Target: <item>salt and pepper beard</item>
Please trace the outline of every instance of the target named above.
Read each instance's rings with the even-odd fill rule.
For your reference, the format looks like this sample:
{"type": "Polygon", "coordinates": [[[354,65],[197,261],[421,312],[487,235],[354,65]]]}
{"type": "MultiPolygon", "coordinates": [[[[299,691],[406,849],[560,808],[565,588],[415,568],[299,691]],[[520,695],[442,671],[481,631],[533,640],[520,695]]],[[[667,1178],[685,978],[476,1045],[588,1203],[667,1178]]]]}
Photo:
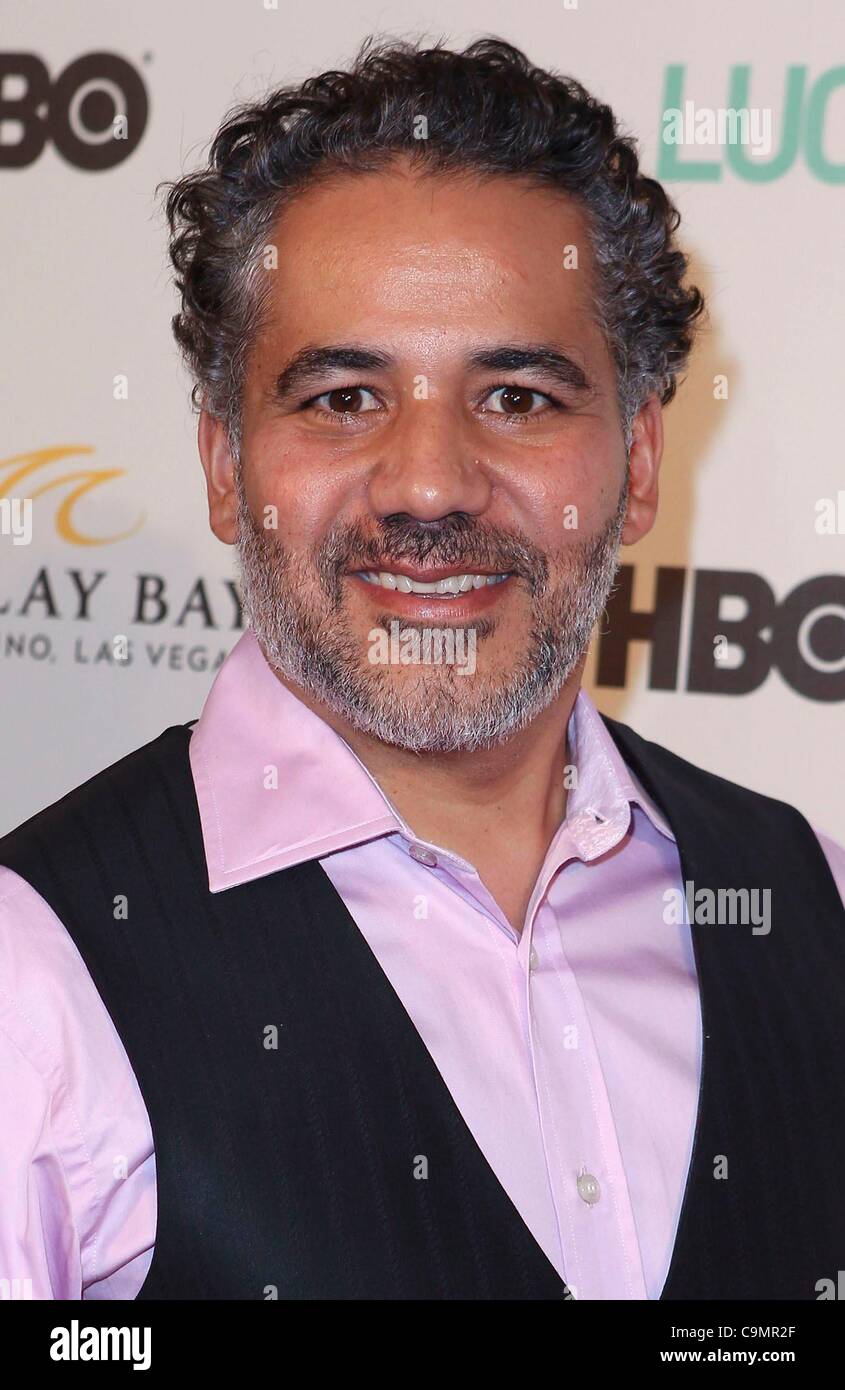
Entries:
{"type": "MultiPolygon", "coordinates": [[[[307,559],[286,551],[275,531],[258,525],[247,504],[240,461],[235,461],[239,557],[244,611],[270,665],[284,680],[308,693],[359,732],[415,753],[471,751],[496,745],[531,723],[557,696],[579,662],[613,587],[628,498],[628,470],[615,512],[595,537],[570,541],[557,552],[558,574],[526,535],[481,525],[463,513],[433,524],[397,517],[376,522],[369,532],[357,524],[335,527],[307,559]],[[511,572],[527,589],[531,605],[524,651],[507,670],[483,669],[483,642],[496,628],[496,619],[482,618],[464,626],[474,628],[480,661],[472,675],[461,674],[451,665],[374,665],[369,663],[367,639],[351,631],[344,599],[344,577],[352,570],[372,570],[401,562],[451,568],[455,573],[511,572]]],[[[384,613],[371,626],[387,629],[396,616],[384,613]]],[[[402,630],[433,625],[402,620],[402,630]]]]}

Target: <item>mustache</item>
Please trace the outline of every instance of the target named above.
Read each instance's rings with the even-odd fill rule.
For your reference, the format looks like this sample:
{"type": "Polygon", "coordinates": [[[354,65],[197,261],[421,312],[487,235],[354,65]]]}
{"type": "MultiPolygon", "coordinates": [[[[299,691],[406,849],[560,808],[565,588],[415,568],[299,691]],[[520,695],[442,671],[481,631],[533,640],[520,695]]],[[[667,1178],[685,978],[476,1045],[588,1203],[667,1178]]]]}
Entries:
{"type": "Polygon", "coordinates": [[[329,535],[319,566],[326,576],[354,570],[376,570],[384,568],[386,563],[431,564],[432,568],[449,566],[466,573],[481,569],[517,574],[530,582],[532,589],[540,588],[548,578],[548,562],[544,554],[524,534],[482,525],[466,513],[454,513],[435,521],[423,522],[409,516],[386,517],[369,530],[357,523],[329,535]]]}

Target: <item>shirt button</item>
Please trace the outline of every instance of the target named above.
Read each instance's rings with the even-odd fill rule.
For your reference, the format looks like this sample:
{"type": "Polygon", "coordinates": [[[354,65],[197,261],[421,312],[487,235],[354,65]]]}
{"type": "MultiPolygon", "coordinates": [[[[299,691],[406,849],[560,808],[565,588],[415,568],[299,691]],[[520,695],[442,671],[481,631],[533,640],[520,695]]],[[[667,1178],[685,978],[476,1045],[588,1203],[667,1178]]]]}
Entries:
{"type": "Polygon", "coordinates": [[[599,1201],[601,1193],[599,1183],[592,1175],[585,1173],[581,1173],[577,1179],[577,1189],[580,1197],[589,1205],[593,1205],[599,1201]]]}
{"type": "Polygon", "coordinates": [[[409,850],[410,856],[418,862],[428,867],[433,868],[437,866],[437,857],[428,849],[422,845],[412,844],[409,850]]]}
{"type": "Polygon", "coordinates": [[[532,947],[529,957],[529,967],[531,971],[535,971],[539,964],[539,957],[535,949],[532,947]]]}

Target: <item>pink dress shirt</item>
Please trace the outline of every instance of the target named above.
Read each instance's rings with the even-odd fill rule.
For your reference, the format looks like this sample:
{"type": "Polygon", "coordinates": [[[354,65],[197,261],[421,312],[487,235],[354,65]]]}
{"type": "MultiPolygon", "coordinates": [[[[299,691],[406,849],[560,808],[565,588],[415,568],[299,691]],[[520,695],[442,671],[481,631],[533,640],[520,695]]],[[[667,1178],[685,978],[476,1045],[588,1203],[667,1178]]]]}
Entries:
{"type": "MultiPolygon", "coordinates": [[[[211,890],[215,893],[306,860],[318,858],[403,1003],[489,1164],[549,1259],[579,1299],[657,1299],[667,1276],[690,1158],[699,1082],[700,1014],[689,928],[664,922],[665,890],[683,887],[674,834],[625,765],[585,691],[579,692],[569,724],[570,754],[579,776],[534,888],[521,937],[515,933],[469,863],[440,846],[418,840],[347,744],[273,677],[252,632],[246,632],[220,669],[194,732],[190,750],[211,890]]],[[[47,904],[17,875],[0,867],[0,1297],[133,1299],[147,1275],[155,1238],[155,1160],[146,1110],[122,1043],[70,938],[47,904]]],[[[818,835],[844,898],[845,850],[818,835]]]]}

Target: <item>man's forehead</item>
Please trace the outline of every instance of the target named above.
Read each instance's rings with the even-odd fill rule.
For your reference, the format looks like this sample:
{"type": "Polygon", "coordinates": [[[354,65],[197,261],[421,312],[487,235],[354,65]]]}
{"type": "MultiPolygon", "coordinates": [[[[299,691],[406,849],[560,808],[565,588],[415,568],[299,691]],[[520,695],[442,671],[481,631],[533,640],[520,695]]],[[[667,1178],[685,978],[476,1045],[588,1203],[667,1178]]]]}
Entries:
{"type": "Polygon", "coordinates": [[[572,196],[513,176],[484,177],[412,172],[392,164],[379,172],[343,173],[323,178],[296,193],[278,215],[273,233],[280,259],[320,262],[330,269],[335,259],[348,261],[353,253],[377,255],[383,262],[399,256],[408,264],[409,273],[420,273],[440,260],[461,264],[468,274],[482,261],[545,260],[560,247],[576,245],[582,263],[589,260],[586,212],[572,196]]]}
{"type": "Polygon", "coordinates": [[[593,274],[585,215],[573,200],[510,177],[476,181],[437,176],[413,177],[391,169],[378,174],[344,175],[302,191],[280,215],[273,236],[275,260],[266,273],[271,281],[268,330],[274,319],[313,337],[379,336],[387,318],[397,331],[459,331],[462,321],[482,315],[496,339],[517,328],[531,336],[547,337],[567,319],[573,328],[593,317],[593,274]]]}

